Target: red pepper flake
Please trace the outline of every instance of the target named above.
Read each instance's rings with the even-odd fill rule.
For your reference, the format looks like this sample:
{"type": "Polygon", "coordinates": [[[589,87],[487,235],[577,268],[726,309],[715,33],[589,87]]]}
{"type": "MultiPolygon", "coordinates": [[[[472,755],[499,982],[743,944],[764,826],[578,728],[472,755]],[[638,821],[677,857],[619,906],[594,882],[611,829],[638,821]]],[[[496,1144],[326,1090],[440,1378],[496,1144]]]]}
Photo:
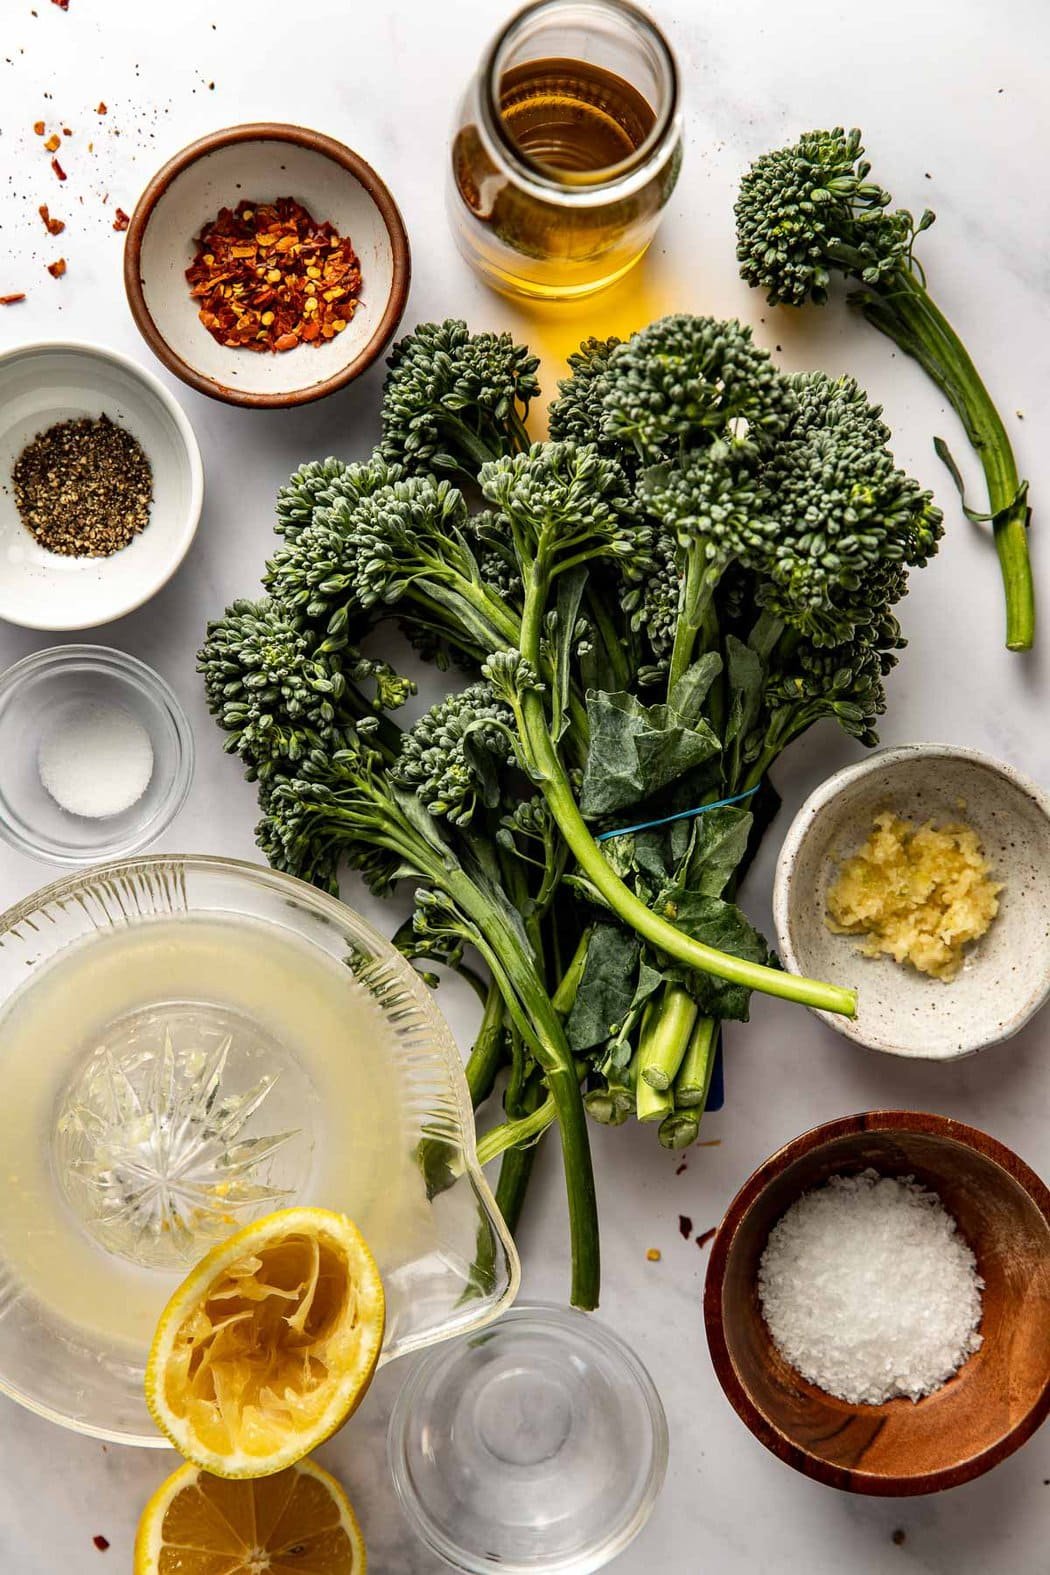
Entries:
{"type": "Polygon", "coordinates": [[[98,1534],[93,1537],[93,1544],[98,1551],[103,1552],[107,1551],[110,1546],[109,1540],[104,1535],[98,1534]]]}
{"type": "Polygon", "coordinates": [[[63,127],[62,132],[63,136],[68,138],[73,136],[73,132],[71,128],[63,127]]]}
{"type": "Polygon", "coordinates": [[[52,217],[47,204],[41,204],[38,210],[41,218],[49,234],[56,236],[62,233],[66,227],[64,222],[59,219],[52,217]]]}
{"type": "Polygon", "coordinates": [[[107,106],[104,101],[100,101],[95,112],[102,117],[108,113],[107,106]]]}
{"type": "Polygon", "coordinates": [[[716,1235],[717,1227],[712,1227],[697,1235],[696,1242],[698,1248],[702,1249],[716,1235]]]}
{"type": "Polygon", "coordinates": [[[688,1240],[692,1234],[693,1226],[692,1218],[683,1214],[679,1214],[679,1227],[680,1233],[684,1240],[688,1240]]]}
{"type": "Polygon", "coordinates": [[[54,153],[61,145],[61,139],[57,133],[53,133],[47,139],[44,144],[45,150],[50,153],[54,153]]]}
{"type": "Polygon", "coordinates": [[[52,0],[52,3],[58,6],[62,11],[68,11],[69,4],[69,0],[52,0]]]}
{"type": "Polygon", "coordinates": [[[126,231],[130,224],[130,217],[122,208],[117,207],[112,228],[116,231],[121,232],[126,231]]]}
{"type": "Polygon", "coordinates": [[[67,179],[66,173],[59,162],[57,158],[52,158],[51,165],[53,171],[58,179],[63,182],[67,179]]]}
{"type": "Polygon", "coordinates": [[[57,279],[63,277],[67,270],[67,265],[64,258],[60,258],[55,261],[47,265],[47,270],[52,277],[57,279]]]}
{"type": "Polygon", "coordinates": [[[0,306],[9,306],[24,301],[26,298],[25,292],[16,292],[0,296],[0,306]]]}
{"type": "Polygon", "coordinates": [[[677,1167],[675,1171],[675,1175],[678,1176],[684,1173],[689,1168],[687,1163],[684,1159],[677,1167]]]}
{"type": "Polygon", "coordinates": [[[45,121],[39,120],[33,123],[33,130],[36,135],[41,137],[45,134],[46,125],[45,121]]]}
{"type": "Polygon", "coordinates": [[[361,278],[359,262],[349,237],[340,236],[329,221],[319,222],[294,198],[283,197],[270,204],[241,200],[235,209],[223,208],[195,239],[196,255],[186,274],[203,326],[225,347],[284,353],[303,343],[320,345],[344,331],[359,303],[361,278]]]}

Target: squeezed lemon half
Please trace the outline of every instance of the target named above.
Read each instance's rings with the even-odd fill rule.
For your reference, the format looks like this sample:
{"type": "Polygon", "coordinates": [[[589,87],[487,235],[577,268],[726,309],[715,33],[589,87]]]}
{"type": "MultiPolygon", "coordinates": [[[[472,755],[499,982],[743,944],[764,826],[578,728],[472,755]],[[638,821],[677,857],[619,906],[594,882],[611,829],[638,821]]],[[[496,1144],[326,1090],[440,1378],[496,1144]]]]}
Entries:
{"type": "Polygon", "coordinates": [[[216,1247],[195,1267],[172,1296],[158,1324],[146,1371],[145,1394],[153,1419],[180,1452],[195,1465],[223,1478],[256,1478],[276,1473],[300,1460],[343,1424],[362,1398],[373,1376],[383,1338],[385,1309],[379,1270],[360,1233],[347,1217],[318,1208],[295,1208],[268,1215],[216,1247]]]}
{"type": "Polygon", "coordinates": [[[183,1466],[162,1484],[148,1504],[140,1522],[135,1547],[134,1575],[292,1575],[366,1575],[366,1555],[361,1533],[351,1505],[339,1483],[311,1461],[303,1461],[274,1476],[255,1481],[232,1481],[209,1475],[191,1463],[183,1466]]]}

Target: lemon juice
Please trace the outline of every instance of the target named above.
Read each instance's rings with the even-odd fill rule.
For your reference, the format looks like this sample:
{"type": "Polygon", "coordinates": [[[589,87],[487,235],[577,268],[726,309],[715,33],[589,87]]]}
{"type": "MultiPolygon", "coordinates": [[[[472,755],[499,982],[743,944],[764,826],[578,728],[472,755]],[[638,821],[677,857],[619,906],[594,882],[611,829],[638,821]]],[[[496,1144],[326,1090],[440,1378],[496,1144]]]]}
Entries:
{"type": "Polygon", "coordinates": [[[427,1199],[401,1107],[393,1026],[355,973],[278,926],[242,918],[176,915],[91,936],[68,947],[15,994],[0,1022],[6,1116],[0,1179],[0,1256],[5,1261],[6,1295],[34,1303],[38,1316],[64,1329],[69,1340],[103,1344],[132,1360],[149,1345],[159,1313],[186,1271],[215,1241],[273,1208],[306,1202],[347,1213],[356,1221],[379,1258],[401,1259],[426,1232],[427,1199]]]}

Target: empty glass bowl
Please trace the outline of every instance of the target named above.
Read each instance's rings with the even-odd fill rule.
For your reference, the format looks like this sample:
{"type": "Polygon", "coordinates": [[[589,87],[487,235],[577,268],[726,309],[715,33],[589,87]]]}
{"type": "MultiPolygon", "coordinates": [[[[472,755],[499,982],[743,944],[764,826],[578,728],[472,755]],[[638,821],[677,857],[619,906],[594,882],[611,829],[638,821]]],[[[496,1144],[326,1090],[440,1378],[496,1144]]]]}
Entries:
{"type": "Polygon", "coordinates": [[[123,652],[100,646],[72,644],[36,652],[15,664],[0,676],[0,835],[21,851],[56,864],[86,864],[139,851],[162,834],[183,804],[192,779],[194,755],[192,734],[181,706],[167,683],[147,665],[123,652]],[[68,807],[45,786],[45,775],[52,779],[55,754],[64,773],[73,773],[75,793],[68,807]],[[78,812],[82,803],[93,812],[91,781],[94,772],[100,803],[111,794],[118,807],[115,813],[78,812]],[[107,738],[94,723],[105,715],[120,732],[107,738]],[[149,745],[143,762],[144,732],[149,745]]]}
{"type": "Polygon", "coordinates": [[[662,1485],[669,1451],[666,1418],[652,1380],[634,1353],[594,1317],[544,1304],[515,1306],[492,1328],[422,1358],[400,1392],[389,1425],[389,1457],[396,1490],[409,1519],[426,1543],[455,1569],[477,1575],[497,1570],[503,1575],[589,1575],[619,1555],[646,1524],[662,1485]]]}

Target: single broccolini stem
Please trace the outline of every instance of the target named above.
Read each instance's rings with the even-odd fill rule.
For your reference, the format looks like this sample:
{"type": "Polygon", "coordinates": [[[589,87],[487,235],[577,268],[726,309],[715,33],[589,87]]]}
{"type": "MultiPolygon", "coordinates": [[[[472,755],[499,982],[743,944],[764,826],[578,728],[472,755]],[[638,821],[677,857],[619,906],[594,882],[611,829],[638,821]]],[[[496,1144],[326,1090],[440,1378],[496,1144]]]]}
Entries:
{"type": "Polygon", "coordinates": [[[698,1119],[706,1104],[716,1055],[720,1022],[716,1019],[704,1016],[695,1023],[687,1050],[675,1080],[674,1095],[676,1108],[696,1110],[698,1119]]]}
{"type": "Polygon", "coordinates": [[[503,1062],[504,1008],[503,997],[495,984],[490,984],[486,998],[482,1020],[471,1052],[464,1069],[473,1107],[477,1109],[492,1093],[497,1075],[503,1062]]]}
{"type": "MultiPolygon", "coordinates": [[[[920,364],[958,413],[985,475],[994,540],[999,560],[1006,600],[1006,645],[1017,652],[1032,648],[1035,626],[1034,588],[1027,539],[1028,518],[1027,483],[1022,483],[1008,434],[996,407],[962,341],[913,270],[899,269],[885,282],[865,288],[855,299],[869,321],[920,364]]],[[[943,443],[937,448],[945,458],[943,443]]]]}
{"type": "Polygon", "coordinates": [[[511,1235],[516,1234],[537,1151],[535,1144],[512,1149],[504,1155],[495,1195],[497,1206],[511,1235]]]}
{"type": "Polygon", "coordinates": [[[660,1016],[655,1002],[650,1000],[645,1009],[642,1020],[637,1051],[634,1058],[635,1068],[635,1108],[637,1119],[642,1122],[662,1121],[673,1109],[673,1097],[667,1089],[658,1089],[644,1076],[646,1067],[658,1061],[658,1047],[660,1036],[660,1016]]]}
{"type": "Polygon", "coordinates": [[[639,1076],[655,1091],[666,1091],[674,1081],[687,1050],[698,1012],[698,1005],[681,986],[672,986],[665,991],[647,1040],[643,1040],[639,1055],[639,1076]]]}

